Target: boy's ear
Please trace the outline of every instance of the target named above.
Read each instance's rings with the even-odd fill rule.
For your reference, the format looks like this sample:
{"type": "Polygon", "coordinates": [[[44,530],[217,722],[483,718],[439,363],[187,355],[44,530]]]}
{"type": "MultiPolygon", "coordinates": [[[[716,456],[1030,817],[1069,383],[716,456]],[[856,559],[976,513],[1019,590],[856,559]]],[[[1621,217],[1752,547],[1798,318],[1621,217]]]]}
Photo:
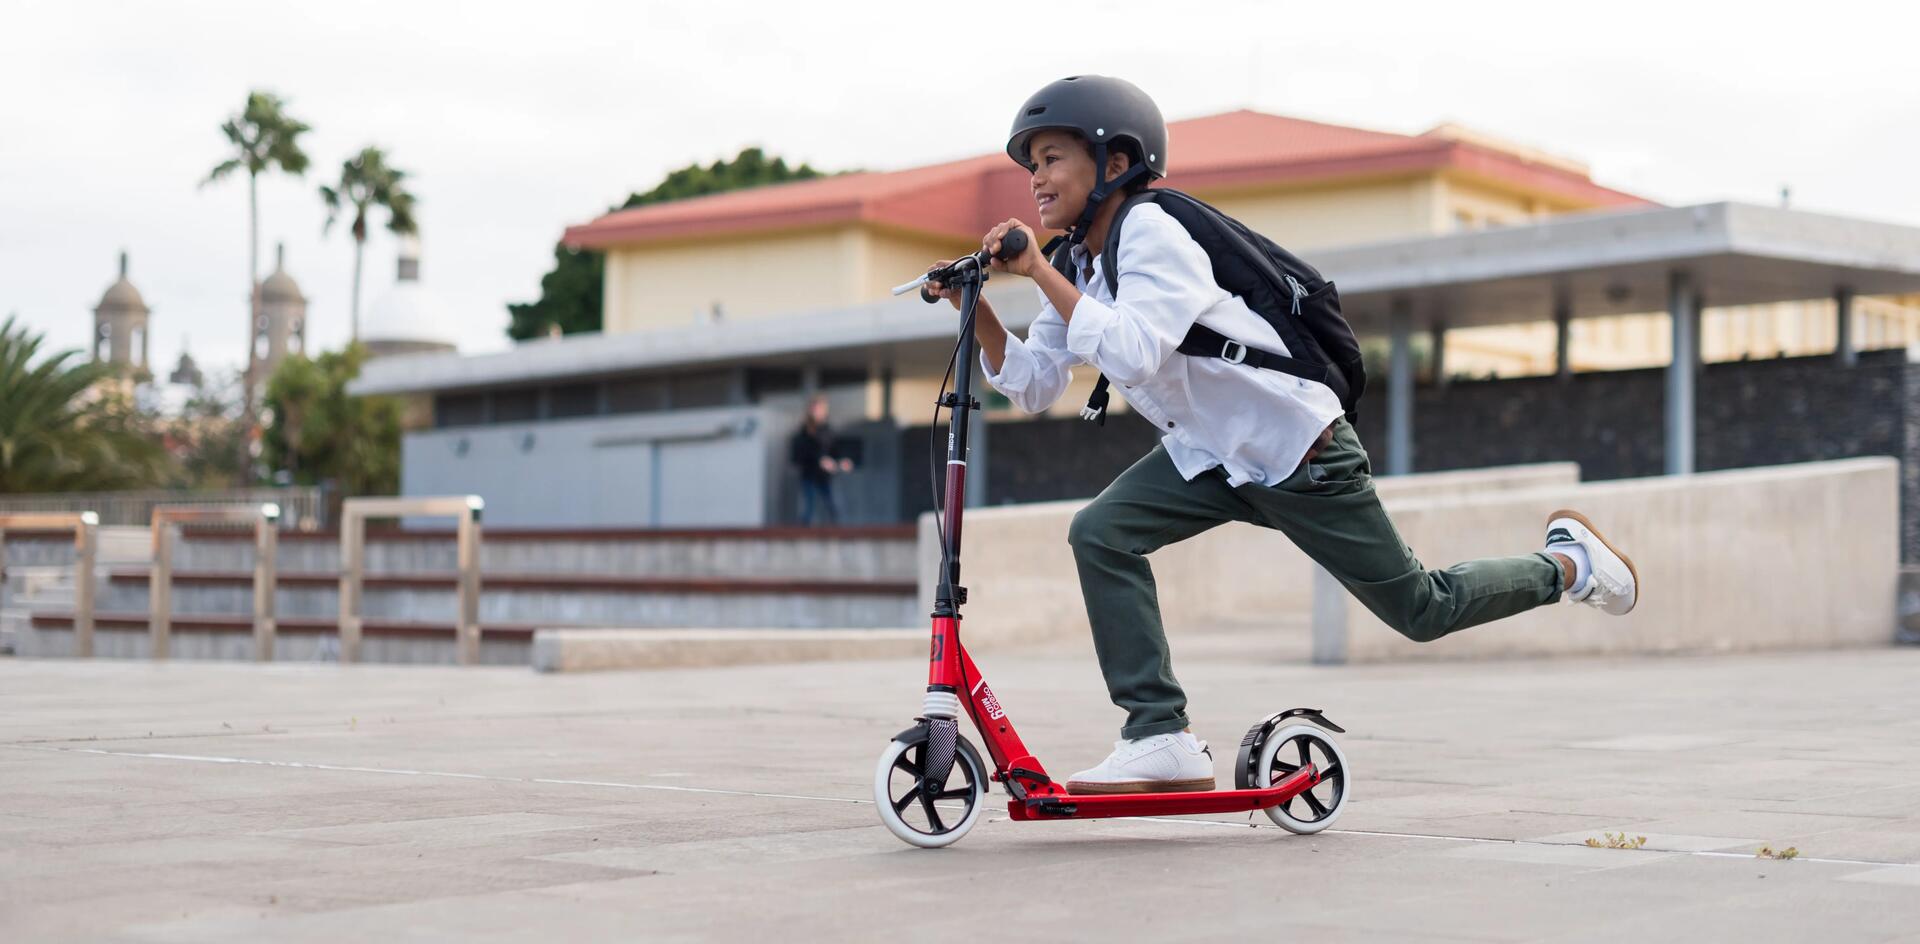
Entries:
{"type": "Polygon", "coordinates": [[[1113,152],[1109,154],[1105,175],[1105,180],[1113,180],[1126,171],[1132,164],[1131,155],[1124,150],[1116,148],[1113,152]]]}

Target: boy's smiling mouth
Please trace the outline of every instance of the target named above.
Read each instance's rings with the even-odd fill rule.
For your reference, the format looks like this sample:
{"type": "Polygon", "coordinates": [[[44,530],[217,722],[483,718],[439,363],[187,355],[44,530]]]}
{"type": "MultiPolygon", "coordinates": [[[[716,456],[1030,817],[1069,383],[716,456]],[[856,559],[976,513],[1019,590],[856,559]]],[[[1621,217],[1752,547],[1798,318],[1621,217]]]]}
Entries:
{"type": "Polygon", "coordinates": [[[1043,210],[1057,200],[1057,195],[1042,192],[1035,195],[1036,203],[1038,208],[1043,210]]]}

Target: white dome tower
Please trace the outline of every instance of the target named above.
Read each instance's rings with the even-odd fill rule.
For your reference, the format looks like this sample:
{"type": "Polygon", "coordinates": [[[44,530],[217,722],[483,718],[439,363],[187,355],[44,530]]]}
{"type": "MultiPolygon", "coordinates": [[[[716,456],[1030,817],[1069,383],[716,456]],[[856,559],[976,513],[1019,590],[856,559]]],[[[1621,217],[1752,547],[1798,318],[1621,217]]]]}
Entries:
{"type": "Polygon", "coordinates": [[[456,350],[459,326],[449,307],[442,300],[423,285],[420,279],[420,242],[414,235],[400,237],[395,285],[372,302],[368,309],[362,334],[370,358],[413,353],[448,352],[456,350]]]}
{"type": "Polygon", "coordinates": [[[308,301],[297,284],[286,271],[284,244],[276,245],[276,268],[261,284],[261,321],[256,326],[255,345],[259,382],[263,384],[271,377],[275,368],[287,355],[305,353],[304,338],[308,301]]]}

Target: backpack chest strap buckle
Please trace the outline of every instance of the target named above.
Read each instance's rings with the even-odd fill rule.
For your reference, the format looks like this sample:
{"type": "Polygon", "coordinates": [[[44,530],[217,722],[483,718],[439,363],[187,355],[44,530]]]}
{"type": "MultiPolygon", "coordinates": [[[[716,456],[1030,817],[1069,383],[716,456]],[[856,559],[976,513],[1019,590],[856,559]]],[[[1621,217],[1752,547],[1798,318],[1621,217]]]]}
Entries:
{"type": "Polygon", "coordinates": [[[1229,363],[1240,364],[1244,362],[1247,356],[1248,350],[1244,344],[1228,339],[1223,344],[1219,357],[1229,363]]]}

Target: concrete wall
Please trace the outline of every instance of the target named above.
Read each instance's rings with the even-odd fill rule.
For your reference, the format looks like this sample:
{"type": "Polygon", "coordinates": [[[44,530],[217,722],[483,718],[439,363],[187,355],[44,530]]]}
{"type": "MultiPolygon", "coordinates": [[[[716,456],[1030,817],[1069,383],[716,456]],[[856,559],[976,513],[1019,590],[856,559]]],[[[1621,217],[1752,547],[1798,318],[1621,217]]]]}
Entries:
{"type": "MultiPolygon", "coordinates": [[[[963,609],[967,643],[984,647],[1059,638],[1087,638],[1088,628],[1075,567],[1066,536],[1072,516],[1087,502],[1075,500],[996,508],[969,509],[963,522],[962,583],[969,588],[969,604],[963,609]]],[[[1305,614],[1313,603],[1314,565],[1280,533],[1252,526],[1228,525],[1159,551],[1152,557],[1164,620],[1170,627],[1242,624],[1305,614]]],[[[1579,469],[1568,463],[1377,479],[1382,496],[1412,499],[1525,489],[1548,484],[1573,485],[1579,469]]],[[[933,600],[940,550],[932,514],[920,517],[921,600],[933,600]]]]}
{"type": "MultiPolygon", "coordinates": [[[[1384,502],[1406,541],[1428,566],[1537,549],[1546,514],[1570,506],[1590,515],[1633,555],[1647,588],[1640,609],[1629,618],[1608,620],[1571,607],[1552,607],[1423,646],[1406,642],[1337,590],[1337,600],[1320,593],[1330,583],[1280,534],[1253,527],[1227,526],[1158,552],[1152,560],[1168,627],[1242,625],[1268,618],[1277,627],[1312,612],[1321,656],[1355,661],[1865,645],[1890,642],[1894,635],[1899,469],[1891,459],[1866,459],[1579,485],[1566,465],[1378,479],[1384,502]]],[[[969,587],[964,637],[980,647],[1087,636],[1084,608],[1065,531],[1080,501],[970,510],[965,521],[962,582],[969,587]]],[[[931,514],[921,518],[922,597],[929,600],[939,553],[931,514]]]]}
{"type": "Polygon", "coordinates": [[[1588,515],[1633,558],[1641,578],[1641,600],[1632,615],[1612,618],[1585,607],[1552,605],[1425,644],[1408,642],[1328,581],[1322,588],[1335,599],[1315,605],[1317,654],[1358,662],[1561,655],[1598,655],[1889,645],[1896,627],[1898,465],[1890,459],[1871,458],[1594,484],[1545,486],[1518,492],[1388,502],[1403,539],[1431,566],[1536,547],[1545,513],[1566,506],[1588,515]]]}
{"type": "Polygon", "coordinates": [[[550,527],[677,527],[756,526],[767,522],[770,462],[766,428],[775,417],[754,406],[425,430],[403,436],[402,493],[406,495],[480,494],[487,502],[487,524],[550,527]]]}

